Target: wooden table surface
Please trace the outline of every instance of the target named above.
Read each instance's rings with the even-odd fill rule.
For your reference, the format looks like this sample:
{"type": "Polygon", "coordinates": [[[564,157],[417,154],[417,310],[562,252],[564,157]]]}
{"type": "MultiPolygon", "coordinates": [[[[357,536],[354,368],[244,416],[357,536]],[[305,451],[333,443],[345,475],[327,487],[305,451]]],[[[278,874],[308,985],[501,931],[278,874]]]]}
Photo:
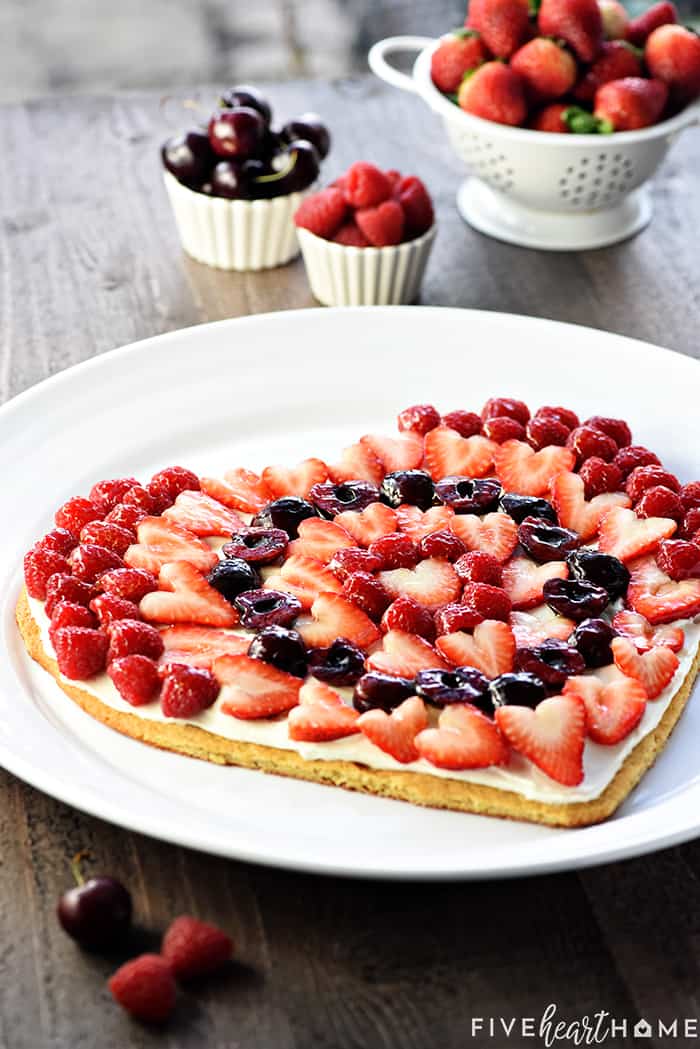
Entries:
{"type": "MultiPolygon", "coordinates": [[[[537,1039],[471,1034],[471,1017],[538,1017],[550,1001],[570,1020],[604,1009],[621,1019],[700,1017],[700,844],[693,843],[649,857],[576,873],[514,881],[456,884],[392,884],[314,877],[226,861],[151,840],[82,815],[0,771],[0,1049],[105,1049],[162,1045],[214,1049],[457,1049],[545,1044],[537,1039]],[[222,923],[239,941],[239,964],[223,979],[182,999],[176,1019],[163,1033],[132,1024],[110,1001],[103,983],[118,959],[81,954],[56,926],[54,902],[69,882],[68,859],[79,848],[90,848],[102,869],[122,878],[132,891],[144,945],[152,946],[171,915],[185,911],[222,923]]],[[[188,122],[179,102],[148,95],[47,100],[0,109],[3,173],[0,182],[0,400],[67,366],[136,339],[218,318],[313,305],[300,262],[256,276],[217,273],[182,257],[161,183],[157,147],[166,134],[188,122]]],[[[419,101],[364,77],[335,83],[288,83],[271,92],[281,116],[314,107],[335,131],[335,147],[324,172],[331,178],[358,156],[423,175],[434,194],[442,230],[423,290],[423,303],[513,311],[587,324],[660,343],[685,354],[697,355],[700,308],[698,265],[700,134],[686,133],[654,182],[655,217],[652,226],[627,244],[582,254],[538,254],[486,239],[461,224],[453,197],[461,174],[437,123],[419,101]]],[[[188,93],[209,105],[214,89],[188,93]]],[[[647,1045],[684,1044],[654,1036],[647,1045]]],[[[638,1044],[619,1035],[615,1045],[638,1044]]],[[[572,360],[572,374],[587,361],[572,360]]]]}

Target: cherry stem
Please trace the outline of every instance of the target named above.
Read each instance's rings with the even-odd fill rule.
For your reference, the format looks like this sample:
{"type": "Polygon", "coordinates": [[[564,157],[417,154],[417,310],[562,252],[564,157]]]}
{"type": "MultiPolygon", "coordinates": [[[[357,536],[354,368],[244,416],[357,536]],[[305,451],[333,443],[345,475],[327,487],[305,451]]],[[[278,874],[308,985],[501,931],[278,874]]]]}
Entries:
{"type": "Polygon", "coordinates": [[[257,183],[261,183],[265,184],[280,180],[288,175],[293,169],[296,163],[298,154],[296,150],[291,155],[286,167],[269,175],[259,176],[253,180],[257,183]]]}
{"type": "Polygon", "coordinates": [[[81,862],[85,859],[91,858],[90,850],[84,849],[76,853],[70,862],[71,870],[75,881],[78,886],[84,885],[84,879],[81,868],[81,862]]]}

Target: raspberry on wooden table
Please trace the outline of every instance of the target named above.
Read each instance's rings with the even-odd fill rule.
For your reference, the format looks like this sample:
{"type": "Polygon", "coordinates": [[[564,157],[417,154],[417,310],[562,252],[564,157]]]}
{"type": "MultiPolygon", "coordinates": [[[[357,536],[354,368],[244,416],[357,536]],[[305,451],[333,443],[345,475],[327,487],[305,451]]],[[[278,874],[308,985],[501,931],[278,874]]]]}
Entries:
{"type": "Polygon", "coordinates": [[[44,607],[47,615],[51,617],[55,606],[59,601],[64,600],[74,603],[83,605],[87,607],[96,594],[96,589],[89,584],[85,583],[66,573],[56,573],[50,576],[46,585],[46,598],[44,607]]]}
{"type": "Polygon", "coordinates": [[[104,669],[110,640],[103,631],[81,626],[68,626],[54,631],[53,642],[59,669],[66,677],[77,680],[83,680],[91,677],[104,669]]]}
{"type": "Polygon", "coordinates": [[[51,577],[57,574],[63,575],[70,572],[70,565],[67,559],[60,553],[37,546],[31,549],[24,557],[23,563],[25,584],[28,592],[31,597],[43,600],[47,597],[47,585],[51,577]]]}
{"type": "Polygon", "coordinates": [[[176,997],[176,987],[172,969],[166,960],[159,955],[153,954],[144,954],[127,962],[118,969],[108,982],[109,989],[115,1001],[134,1017],[145,1022],[162,1023],[166,1021],[174,1009],[176,997]]]}
{"type": "Polygon", "coordinates": [[[220,686],[218,681],[209,670],[182,664],[171,664],[165,666],[161,694],[161,708],[165,716],[183,718],[192,717],[211,706],[217,698],[220,686]]]}
{"type": "Polygon", "coordinates": [[[164,646],[159,631],[147,623],[138,620],[126,619],[111,621],[106,628],[106,632],[109,638],[109,661],[133,654],[143,654],[154,660],[158,659],[164,651],[164,646]]]}
{"type": "Polygon", "coordinates": [[[442,424],[450,429],[454,430],[461,436],[465,438],[476,435],[481,434],[482,430],[482,420],[478,413],[460,410],[455,410],[443,416],[442,420],[442,424]]]}
{"type": "Polygon", "coordinates": [[[176,977],[182,980],[188,980],[216,971],[228,962],[233,956],[234,945],[232,939],[218,927],[186,915],[175,918],[164,935],[161,950],[162,955],[176,977]]]}
{"type": "Polygon", "coordinates": [[[158,666],[152,659],[142,654],[133,654],[111,661],[107,668],[107,672],[114,684],[121,697],[134,706],[139,706],[149,702],[155,698],[161,686],[161,679],[158,666]]]}
{"type": "Polygon", "coordinates": [[[77,537],[82,529],[89,521],[101,519],[104,515],[100,508],[84,497],[74,497],[61,506],[56,512],[54,519],[57,526],[66,529],[77,537]]]}

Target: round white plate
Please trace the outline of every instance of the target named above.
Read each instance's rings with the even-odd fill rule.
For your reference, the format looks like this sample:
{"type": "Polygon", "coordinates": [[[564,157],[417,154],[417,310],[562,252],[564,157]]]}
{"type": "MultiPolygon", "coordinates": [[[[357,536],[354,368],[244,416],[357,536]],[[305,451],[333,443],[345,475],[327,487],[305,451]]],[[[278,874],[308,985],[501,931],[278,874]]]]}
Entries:
{"type": "Polygon", "coordinates": [[[533,406],[564,403],[582,414],[622,415],[632,424],[636,440],[659,451],[667,465],[687,481],[700,475],[700,417],[697,412],[698,364],[692,360],[622,337],[542,320],[477,311],[409,307],[287,312],[218,323],[168,334],[115,351],[59,374],[18,397],[0,410],[0,474],[4,499],[0,583],[3,600],[0,648],[0,763],[33,785],[81,809],[131,829],[200,849],[255,862],[329,873],[400,878],[473,878],[524,874],[583,866],[646,852],[692,838],[700,827],[700,704],[691,703],[664,754],[613,819],[599,826],[570,831],[433,810],[235,768],[221,768],[147,747],[111,731],[82,712],[26,656],[13,619],[24,550],[51,525],[53,510],[72,494],[86,493],[96,479],[127,474],[144,475],[173,462],[211,473],[225,467],[295,461],[310,454],[333,458],[343,445],[369,430],[391,430],[397,410],[411,403],[431,401],[446,411],[458,407],[478,409],[488,395],[521,396],[533,406]]]}

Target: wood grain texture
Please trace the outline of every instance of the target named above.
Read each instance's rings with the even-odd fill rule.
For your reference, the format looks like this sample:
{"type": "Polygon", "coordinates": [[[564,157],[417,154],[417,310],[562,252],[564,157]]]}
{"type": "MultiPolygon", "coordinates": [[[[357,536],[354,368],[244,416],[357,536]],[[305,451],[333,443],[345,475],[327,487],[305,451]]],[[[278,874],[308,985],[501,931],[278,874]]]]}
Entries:
{"type": "MultiPolygon", "coordinates": [[[[463,1049],[522,1045],[470,1033],[471,1016],[537,1016],[550,1001],[571,1019],[604,1008],[619,1017],[698,1016],[700,849],[696,842],[658,855],[581,873],[506,882],[458,885],[399,885],[318,878],[228,862],[150,840],[86,817],[0,772],[0,1049],[145,1049],[152,1046],[218,1049],[463,1049]],[[81,954],[59,930],[54,917],[55,900],[69,882],[68,857],[80,848],[91,848],[101,868],[124,879],[134,893],[140,943],[151,948],[172,914],[188,910],[229,927],[239,943],[239,964],[213,985],[183,994],[175,1022],[161,1034],[132,1024],[111,1004],[103,982],[120,959],[81,954]]],[[[127,342],[171,329],[230,316],[313,305],[300,263],[259,275],[219,274],[182,257],[160,179],[157,147],[166,134],[187,122],[178,101],[149,94],[44,101],[0,109],[4,169],[0,187],[0,396],[3,400],[64,367],[127,342]]],[[[455,214],[454,195],[461,173],[438,125],[420,102],[364,77],[340,82],[278,85],[272,95],[281,118],[312,107],[324,114],[337,136],[324,176],[331,178],[358,156],[422,174],[434,192],[441,229],[423,290],[423,302],[513,311],[582,323],[654,341],[697,357],[700,310],[698,262],[700,135],[683,135],[653,184],[656,213],[652,226],[628,244],[578,255],[537,253],[497,243],[466,228],[455,214]]],[[[195,93],[207,109],[216,89],[201,89],[195,93]]]]}

